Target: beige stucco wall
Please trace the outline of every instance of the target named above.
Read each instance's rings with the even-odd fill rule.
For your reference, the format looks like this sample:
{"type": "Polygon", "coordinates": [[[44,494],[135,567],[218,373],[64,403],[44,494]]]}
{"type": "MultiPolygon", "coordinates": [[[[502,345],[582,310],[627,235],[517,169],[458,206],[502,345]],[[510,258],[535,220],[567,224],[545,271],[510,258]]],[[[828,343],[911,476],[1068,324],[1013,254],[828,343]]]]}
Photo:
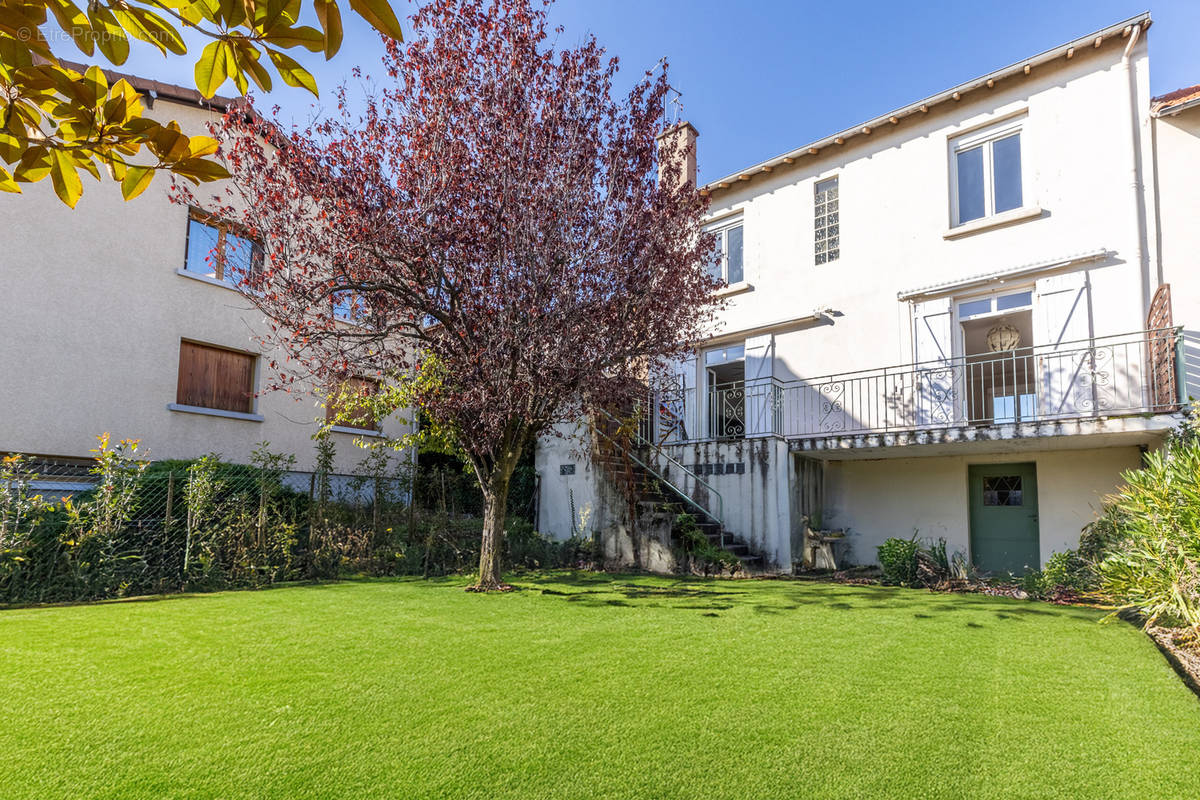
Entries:
{"type": "MultiPolygon", "coordinates": [[[[262,317],[237,291],[177,274],[184,262],[188,211],[168,200],[170,178],[159,174],[145,194],[126,204],[116,184],[85,179],[85,193],[73,212],[58,201],[48,180],[24,188],[23,195],[0,194],[0,227],[3,231],[0,266],[5,291],[0,302],[5,331],[0,339],[0,450],[59,456],[86,456],[101,431],[117,437],[140,439],[152,458],[184,458],[215,451],[230,461],[246,462],[257,442],[268,441],[274,450],[296,454],[298,470],[312,468],[314,420],[325,415],[310,393],[267,393],[256,399],[260,423],[169,411],[166,406],[175,401],[180,340],[184,338],[245,351],[261,352],[256,336],[264,330],[262,317]]],[[[189,133],[200,133],[211,116],[200,108],[159,101],[152,113],[174,117],[189,133]]],[[[338,470],[347,471],[364,456],[349,434],[335,433],[338,470]]],[[[259,357],[259,387],[266,385],[266,357],[259,357]]],[[[389,420],[385,428],[393,434],[404,430],[401,421],[389,420]]],[[[202,188],[205,197],[216,192],[211,184],[202,188]]]]}
{"type": "Polygon", "coordinates": [[[1094,519],[1103,496],[1121,485],[1120,473],[1141,465],[1140,449],[1131,446],[1086,450],[1061,450],[999,455],[959,456],[831,462],[826,466],[825,499],[825,527],[847,529],[853,563],[876,563],[876,548],[888,537],[910,538],[915,530],[920,540],[946,539],[949,550],[969,554],[968,468],[970,464],[1032,462],[1037,466],[1040,555],[1043,563],[1052,554],[1077,547],[1081,528],[1094,519]]]}

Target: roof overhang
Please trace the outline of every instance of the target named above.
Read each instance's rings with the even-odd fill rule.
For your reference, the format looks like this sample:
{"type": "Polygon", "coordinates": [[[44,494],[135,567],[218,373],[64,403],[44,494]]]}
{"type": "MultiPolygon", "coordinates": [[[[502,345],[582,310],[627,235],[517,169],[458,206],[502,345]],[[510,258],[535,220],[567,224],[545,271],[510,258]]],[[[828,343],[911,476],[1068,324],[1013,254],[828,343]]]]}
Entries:
{"type": "Polygon", "coordinates": [[[697,346],[717,346],[759,335],[784,333],[819,323],[832,318],[831,312],[826,310],[816,310],[804,315],[773,320],[734,330],[714,332],[709,336],[697,342],[697,346]]]}
{"type": "Polygon", "coordinates": [[[1008,281],[1068,268],[1079,264],[1103,260],[1112,253],[1106,247],[1061,257],[1034,262],[1007,269],[902,291],[897,296],[899,300],[913,300],[933,297],[1003,283],[1008,281]]]}
{"type": "Polygon", "coordinates": [[[1069,59],[1085,48],[1099,48],[1105,41],[1118,37],[1128,37],[1135,26],[1141,26],[1144,32],[1153,22],[1148,11],[1123,21],[989,73],[837,133],[815,141],[711,182],[702,187],[702,191],[710,193],[727,189],[760,174],[769,173],[778,168],[788,166],[805,157],[817,155],[827,147],[844,144],[855,137],[870,135],[875,129],[899,124],[901,120],[914,115],[927,113],[935,106],[948,102],[959,101],[968,93],[984,88],[993,88],[997,81],[1019,74],[1027,75],[1036,67],[1061,59],[1069,59]]]}
{"type": "Polygon", "coordinates": [[[1152,112],[1152,116],[1156,118],[1170,117],[1193,108],[1200,107],[1200,96],[1189,101],[1166,107],[1152,112]]]}
{"type": "MultiPolygon", "coordinates": [[[[232,98],[216,95],[207,99],[196,89],[145,78],[131,74],[100,67],[110,84],[122,79],[127,81],[137,92],[150,98],[150,105],[156,100],[160,99],[181,104],[206,108],[223,114],[233,105],[246,102],[239,98],[232,98]]],[[[82,73],[92,66],[97,66],[60,59],[58,63],[63,67],[82,73]]]]}

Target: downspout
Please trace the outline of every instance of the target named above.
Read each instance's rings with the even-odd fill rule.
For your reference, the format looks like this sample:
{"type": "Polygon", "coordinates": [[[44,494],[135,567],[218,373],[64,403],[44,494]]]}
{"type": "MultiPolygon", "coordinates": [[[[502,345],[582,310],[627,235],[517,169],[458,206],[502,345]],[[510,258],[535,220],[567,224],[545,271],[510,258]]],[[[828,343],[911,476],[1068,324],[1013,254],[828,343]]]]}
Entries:
{"type": "Polygon", "coordinates": [[[1130,167],[1132,214],[1134,233],[1133,241],[1134,249],[1133,253],[1138,272],[1138,286],[1140,325],[1144,326],[1147,311],[1148,281],[1143,243],[1143,224],[1144,216],[1141,185],[1140,154],[1137,135],[1139,124],[1137,83],[1131,65],[1131,54],[1139,39],[1142,28],[1140,23],[1133,26],[1121,59],[1121,65],[1127,81],[1129,96],[1129,109],[1128,144],[1131,158],[1130,167]]]}

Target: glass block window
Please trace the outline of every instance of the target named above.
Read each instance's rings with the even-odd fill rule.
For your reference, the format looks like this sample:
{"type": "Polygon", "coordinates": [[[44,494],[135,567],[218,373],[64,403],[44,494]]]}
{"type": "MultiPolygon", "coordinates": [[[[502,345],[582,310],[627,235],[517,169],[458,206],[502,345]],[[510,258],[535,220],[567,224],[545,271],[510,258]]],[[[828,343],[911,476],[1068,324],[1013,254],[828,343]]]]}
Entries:
{"type": "Polygon", "coordinates": [[[953,224],[957,225],[1019,208],[1023,205],[1022,156],[1022,141],[1021,120],[956,139],[951,144],[951,180],[953,224]]]}
{"type": "Polygon", "coordinates": [[[814,205],[815,263],[819,265],[838,259],[840,254],[838,177],[834,177],[815,183],[814,205]]]}
{"type": "Polygon", "coordinates": [[[983,505],[988,506],[1019,506],[1023,504],[1021,476],[984,476],[983,481],[983,505]]]}

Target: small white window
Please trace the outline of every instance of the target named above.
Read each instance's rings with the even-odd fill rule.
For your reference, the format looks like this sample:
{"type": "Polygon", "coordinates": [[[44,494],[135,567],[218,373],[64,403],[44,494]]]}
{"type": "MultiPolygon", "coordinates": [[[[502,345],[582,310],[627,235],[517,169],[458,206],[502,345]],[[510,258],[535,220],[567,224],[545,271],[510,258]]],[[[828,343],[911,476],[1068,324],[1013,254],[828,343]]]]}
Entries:
{"type": "Polygon", "coordinates": [[[1022,119],[980,132],[968,135],[952,141],[950,166],[953,224],[958,225],[1023,207],[1022,153],[1022,119]]]}
{"type": "Polygon", "coordinates": [[[717,236],[717,256],[709,265],[708,269],[710,274],[728,284],[734,284],[744,280],[743,250],[743,224],[740,217],[733,221],[721,223],[708,228],[708,232],[717,236]]]}
{"type": "Polygon", "coordinates": [[[817,182],[814,187],[814,226],[815,240],[814,249],[815,263],[819,265],[839,259],[840,251],[839,189],[837,176],[817,182]]]}
{"type": "Polygon", "coordinates": [[[958,303],[958,317],[960,321],[1032,308],[1032,290],[1025,290],[1008,294],[987,296],[982,298],[965,300],[958,303]]]}

